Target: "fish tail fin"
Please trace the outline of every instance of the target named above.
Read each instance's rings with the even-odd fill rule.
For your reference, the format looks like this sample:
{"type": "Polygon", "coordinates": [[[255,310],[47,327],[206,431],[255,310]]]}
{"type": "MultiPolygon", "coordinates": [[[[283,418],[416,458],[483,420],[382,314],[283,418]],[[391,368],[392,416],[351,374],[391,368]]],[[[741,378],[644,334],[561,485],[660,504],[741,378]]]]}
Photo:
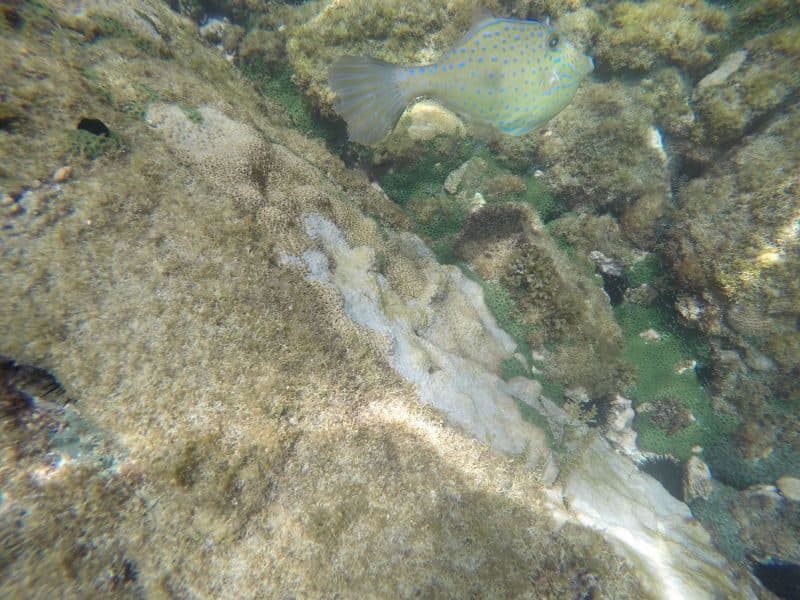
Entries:
{"type": "Polygon", "coordinates": [[[414,94],[403,83],[401,76],[404,68],[368,57],[356,56],[342,56],[330,66],[328,77],[329,85],[338,97],[334,105],[335,109],[347,122],[350,139],[365,145],[373,145],[380,141],[391,131],[414,94]]]}

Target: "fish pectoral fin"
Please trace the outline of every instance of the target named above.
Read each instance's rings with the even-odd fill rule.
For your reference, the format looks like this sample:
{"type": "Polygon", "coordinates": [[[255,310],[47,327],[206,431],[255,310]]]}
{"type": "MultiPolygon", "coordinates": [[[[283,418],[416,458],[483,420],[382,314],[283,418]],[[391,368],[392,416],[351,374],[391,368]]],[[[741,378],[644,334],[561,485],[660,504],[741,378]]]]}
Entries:
{"type": "Polygon", "coordinates": [[[491,143],[499,140],[502,134],[496,126],[490,123],[468,114],[458,112],[457,115],[468,128],[470,136],[479,141],[485,143],[491,143]]]}
{"type": "Polygon", "coordinates": [[[488,144],[496,144],[501,140],[502,134],[494,125],[484,122],[477,122],[471,125],[470,130],[472,137],[481,142],[488,144]]]}

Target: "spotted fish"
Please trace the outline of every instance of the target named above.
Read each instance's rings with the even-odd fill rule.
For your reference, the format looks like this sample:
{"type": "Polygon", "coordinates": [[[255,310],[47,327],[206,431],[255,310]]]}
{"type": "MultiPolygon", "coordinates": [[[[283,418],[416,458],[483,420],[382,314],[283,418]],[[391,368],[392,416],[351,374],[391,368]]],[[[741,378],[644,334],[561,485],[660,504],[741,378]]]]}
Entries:
{"type": "Polygon", "coordinates": [[[572,99],[581,80],[594,69],[591,58],[583,54],[546,22],[491,17],[474,25],[456,47],[445,53],[440,62],[424,66],[399,66],[362,56],[342,56],[330,66],[328,81],[337,98],[334,109],[347,121],[350,138],[365,145],[372,145],[382,140],[394,126],[407,105],[417,97],[431,97],[472,123],[491,127],[510,135],[521,135],[541,125],[561,111],[572,99]]]}

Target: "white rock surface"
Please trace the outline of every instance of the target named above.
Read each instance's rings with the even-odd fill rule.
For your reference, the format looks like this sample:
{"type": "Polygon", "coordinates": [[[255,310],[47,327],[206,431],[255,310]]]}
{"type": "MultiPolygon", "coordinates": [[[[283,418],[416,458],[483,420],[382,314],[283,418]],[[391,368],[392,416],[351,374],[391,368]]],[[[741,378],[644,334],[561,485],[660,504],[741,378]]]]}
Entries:
{"type": "MultiPolygon", "coordinates": [[[[451,422],[500,451],[526,457],[528,465],[539,472],[546,483],[555,484],[558,470],[543,430],[521,419],[514,397],[534,408],[557,436],[568,425],[562,410],[542,395],[539,383],[518,377],[506,383],[486,367],[500,356],[512,356],[516,345],[497,325],[484,305],[481,288],[454,269],[431,261],[420,278],[439,278],[439,289],[428,305],[417,301],[404,301],[374,269],[374,250],[364,247],[350,248],[340,230],[326,218],[313,214],[305,218],[306,232],[319,246],[303,254],[308,278],[332,285],[341,293],[345,312],[358,323],[387,337],[389,349],[387,359],[398,373],[416,386],[420,399],[439,408],[451,422]]],[[[604,439],[595,437],[579,451],[568,472],[559,474],[565,505],[553,505],[553,515],[560,520],[570,519],[603,532],[606,538],[636,566],[651,597],[668,599],[756,598],[751,588],[742,588],[724,558],[713,548],[709,535],[692,516],[687,505],[673,498],[657,481],[640,471],[630,459],[614,452],[604,439]]],[[[430,253],[419,241],[419,253],[430,253]]]]}
{"type": "Polygon", "coordinates": [[[800,502],[800,479],[789,476],[783,476],[776,481],[776,486],[782,495],[788,500],[796,502],[800,502]]]}
{"type": "Polygon", "coordinates": [[[639,460],[644,457],[636,444],[637,435],[632,426],[635,415],[631,400],[620,395],[616,394],[614,399],[610,402],[607,423],[608,429],[606,433],[606,438],[616,447],[625,454],[635,460],[639,460]]]}
{"type": "MultiPolygon", "coordinates": [[[[450,421],[500,451],[514,455],[526,453],[529,464],[538,470],[547,483],[553,482],[558,472],[544,432],[523,420],[505,382],[486,368],[500,357],[511,357],[516,347],[514,341],[499,328],[483,302],[481,288],[453,267],[440,267],[431,260],[429,277],[441,277],[441,286],[435,300],[436,310],[403,299],[393,291],[384,277],[373,270],[374,251],[367,247],[349,248],[341,232],[333,223],[318,215],[308,215],[305,221],[306,230],[311,238],[319,242],[322,250],[308,250],[303,255],[309,278],[334,285],[342,295],[345,312],[356,322],[387,337],[390,349],[388,360],[397,372],[416,386],[421,400],[442,410],[450,421]],[[336,264],[335,270],[329,269],[329,264],[336,264]]],[[[418,251],[429,253],[420,240],[418,251]]]]}
{"type": "Polygon", "coordinates": [[[738,70],[745,61],[747,57],[747,53],[744,49],[732,53],[727,56],[716,70],[707,75],[700,80],[696,87],[696,92],[700,92],[706,88],[721,85],[734,73],[738,70]]]}

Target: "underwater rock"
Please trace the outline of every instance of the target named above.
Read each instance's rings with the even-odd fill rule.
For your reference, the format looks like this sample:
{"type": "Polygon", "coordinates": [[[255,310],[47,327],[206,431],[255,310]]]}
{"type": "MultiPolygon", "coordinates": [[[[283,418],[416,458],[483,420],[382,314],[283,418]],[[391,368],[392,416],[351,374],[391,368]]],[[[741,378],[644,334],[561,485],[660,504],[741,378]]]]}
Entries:
{"type": "MultiPolygon", "coordinates": [[[[306,219],[307,232],[322,244],[325,255],[312,251],[303,255],[311,278],[335,286],[342,295],[346,313],[368,328],[388,336],[391,348],[390,363],[403,377],[414,383],[422,400],[442,409],[449,420],[507,452],[524,446],[523,460],[549,481],[552,465],[545,446],[531,443],[542,433],[534,434],[535,429],[514,424],[520,417],[508,421],[511,396],[518,396],[538,410],[551,430],[566,419],[561,410],[540,394],[541,387],[536,382],[518,379],[505,384],[494,375],[477,371],[466,360],[436,347],[451,337],[453,328],[449,324],[440,331],[447,336],[434,343],[425,330],[383,314],[379,307],[379,297],[388,314],[414,316],[405,308],[393,308],[392,291],[369,271],[370,253],[367,248],[349,248],[333,224],[313,215],[306,219]],[[336,264],[336,271],[330,272],[329,263],[336,264]]],[[[570,511],[579,522],[604,529],[617,548],[649,575],[652,587],[647,591],[658,597],[708,597],[715,586],[734,585],[718,569],[724,562],[710,547],[707,535],[690,517],[688,507],[672,498],[657,482],[638,471],[632,462],[614,453],[605,442],[596,439],[579,452],[580,458],[563,477],[564,494],[570,511]]],[[[481,293],[476,285],[470,294],[481,293]]],[[[451,292],[442,294],[446,303],[451,292]]]]}
{"type": "Polygon", "coordinates": [[[509,357],[516,345],[510,337],[499,328],[483,303],[481,288],[453,268],[434,271],[432,255],[419,240],[409,240],[406,252],[414,250],[427,260],[429,272],[426,279],[439,282],[428,297],[436,305],[426,306],[418,301],[404,303],[381,275],[369,273],[374,256],[368,248],[349,248],[337,226],[317,215],[305,217],[306,232],[322,244],[324,255],[314,250],[303,254],[311,280],[333,284],[343,296],[345,313],[356,322],[387,337],[391,353],[387,358],[394,369],[415,386],[422,401],[442,410],[448,420],[507,454],[523,456],[523,461],[539,472],[544,482],[551,483],[558,474],[544,433],[523,421],[503,383],[498,377],[500,361],[509,357]],[[337,265],[332,273],[327,263],[337,265]]]}
{"type": "Polygon", "coordinates": [[[63,183],[69,179],[72,173],[72,166],[66,165],[57,169],[54,173],[52,179],[54,183],[63,183]]]}
{"type": "Polygon", "coordinates": [[[683,485],[683,499],[688,505],[696,498],[708,499],[713,491],[713,479],[710,470],[703,460],[697,456],[693,456],[686,462],[683,485]]]}
{"type": "Polygon", "coordinates": [[[623,453],[637,461],[642,458],[642,454],[636,445],[636,433],[632,428],[635,412],[632,407],[632,402],[628,399],[618,394],[616,394],[610,403],[606,420],[606,428],[605,437],[616,447],[620,449],[623,453]]]}
{"type": "Polygon", "coordinates": [[[647,71],[661,63],[672,62],[694,73],[713,60],[712,49],[728,22],[728,15],[724,10],[702,0],[685,1],[681,0],[652,0],[644,2],[617,2],[610,8],[610,25],[599,32],[596,49],[597,59],[615,71],[647,71]]]}
{"type": "Polygon", "coordinates": [[[768,485],[752,486],[740,492],[732,513],[740,528],[740,535],[750,554],[757,562],[773,559],[791,562],[800,562],[800,542],[796,535],[800,522],[800,515],[795,506],[784,498],[774,486],[768,485]]]}
{"type": "Polygon", "coordinates": [[[464,125],[454,114],[435,102],[424,100],[415,104],[408,112],[408,120],[402,123],[409,138],[415,141],[427,141],[441,135],[459,138],[463,136],[465,132],[464,125]]]}
{"type": "MultiPolygon", "coordinates": [[[[48,431],[15,428],[23,444],[7,444],[10,418],[2,421],[0,483],[14,510],[0,514],[0,535],[8,541],[5,566],[18,575],[0,580],[0,595],[175,597],[343,596],[520,597],[534,590],[543,597],[680,598],[754,597],[757,587],[722,559],[684,506],[599,438],[571,422],[531,379],[501,380],[502,362],[519,351],[486,309],[483,291],[455,268],[440,265],[408,227],[408,218],[362,174],[347,169],[321,142],[289,127],[278,105],[246,84],[218,52],[199,41],[194,25],[154,0],[85,3],[119,24],[135,17],[157,32],[167,51],[142,33],[104,21],[103,35],[86,36],[88,19],[59,4],[21,3],[24,27],[2,31],[0,61],[20,61],[3,82],[16,94],[31,100],[15,152],[2,148],[10,174],[2,192],[8,207],[24,205],[3,233],[4,310],[0,311],[0,353],[48,368],[80,408],[80,416],[105,443],[82,448],[88,463],[64,461],[55,468],[19,455],[19,447],[47,445],[48,431]],[[127,154],[73,162],[78,176],[58,185],[43,185],[70,146],[45,123],[74,123],[85,114],[95,115],[126,139],[127,154]],[[64,32],[36,13],[42,8],[62,21],[82,20],[86,28],[64,32]],[[549,438],[565,440],[567,430],[578,430],[561,465],[549,438]],[[50,59],[55,42],[71,60],[50,59]],[[545,487],[559,466],[560,484],[545,487]]],[[[564,268],[571,296],[604,298],[596,284],[564,268]]],[[[551,275],[567,264],[542,232],[539,248],[551,275]]],[[[578,341],[575,349],[596,360],[603,347],[578,341]]],[[[610,326],[611,319],[588,312],[581,319],[610,326]]],[[[614,338],[613,331],[598,332],[595,341],[614,338]]],[[[392,23],[400,4],[386,8],[392,23]]]]}
{"type": "Polygon", "coordinates": [[[604,289],[612,305],[617,305],[623,301],[628,285],[628,281],[623,268],[620,264],[605,255],[599,251],[591,251],[588,258],[595,263],[597,271],[603,279],[604,289]]]}
{"type": "Polygon", "coordinates": [[[701,79],[697,84],[695,88],[695,94],[700,93],[706,88],[721,85],[733,74],[740,68],[747,58],[747,52],[744,50],[739,50],[728,55],[716,69],[701,79]]]}
{"type": "Polygon", "coordinates": [[[666,209],[670,194],[669,187],[670,175],[661,146],[652,143],[654,116],[651,110],[636,100],[635,88],[618,82],[589,83],[580,90],[570,108],[555,117],[548,125],[545,133],[534,135],[535,145],[532,150],[544,167],[544,179],[556,194],[566,200],[571,207],[592,211],[599,209],[625,212],[643,201],[655,203],[639,216],[629,218],[628,229],[644,242],[648,240],[646,232],[652,232],[666,209]]]}
{"type": "Polygon", "coordinates": [[[214,17],[208,19],[205,23],[200,26],[198,31],[201,38],[213,44],[221,43],[226,28],[230,27],[230,21],[226,18],[218,18],[214,17]]]}
{"type": "MultiPolygon", "coordinates": [[[[800,362],[800,331],[796,328],[800,305],[796,275],[800,270],[800,255],[798,251],[797,219],[800,209],[800,180],[797,176],[800,160],[797,131],[800,126],[800,111],[794,106],[769,122],[761,131],[746,138],[728,154],[727,159],[703,175],[688,182],[679,192],[680,210],[675,213],[665,246],[666,256],[681,288],[676,305],[680,313],[706,333],[717,336],[743,351],[742,356],[763,356],[767,359],[753,362],[762,385],[772,389],[774,397],[790,399],[796,396],[797,366],[800,362]],[[767,366],[771,361],[778,369],[767,366]]],[[[747,411],[750,428],[757,423],[771,427],[772,419],[761,417],[771,404],[766,393],[750,394],[735,401],[747,411]]],[[[773,432],[758,436],[752,431],[739,439],[744,447],[760,444],[756,440],[773,439],[773,432]]],[[[789,420],[780,424],[790,438],[796,434],[797,422],[789,420]]],[[[732,398],[739,398],[741,385],[729,387],[729,393],[732,398]]]]}
{"type": "Polygon", "coordinates": [[[471,160],[466,162],[450,173],[448,175],[444,183],[444,190],[453,195],[457,192],[466,171],[470,166],[474,159],[469,159],[471,160]]]}
{"type": "Polygon", "coordinates": [[[693,95],[693,101],[698,119],[693,132],[694,138],[707,144],[724,148],[736,142],[750,132],[752,128],[786,104],[791,102],[800,89],[800,82],[796,76],[800,66],[800,49],[796,44],[800,31],[800,26],[789,23],[783,27],[748,40],[745,44],[745,50],[732,54],[717,70],[709,75],[711,82],[705,77],[696,86],[693,95]],[[716,73],[724,68],[722,74],[716,73]]]}
{"type": "Polygon", "coordinates": [[[716,587],[726,588],[733,597],[756,598],[746,581],[734,582],[721,556],[714,551],[709,552],[710,540],[708,534],[692,516],[687,506],[676,499],[656,480],[641,473],[629,459],[610,451],[606,442],[598,438],[584,453],[580,462],[564,479],[564,496],[583,524],[603,527],[607,536],[618,541],[617,545],[641,570],[650,574],[650,581],[655,585],[647,591],[654,596],[665,598],[712,598],[716,587]],[[706,583],[698,585],[700,579],[706,583]]]}
{"type": "Polygon", "coordinates": [[[776,485],[781,494],[789,501],[800,502],[800,479],[789,476],[784,476],[777,480],[776,485]]]}

